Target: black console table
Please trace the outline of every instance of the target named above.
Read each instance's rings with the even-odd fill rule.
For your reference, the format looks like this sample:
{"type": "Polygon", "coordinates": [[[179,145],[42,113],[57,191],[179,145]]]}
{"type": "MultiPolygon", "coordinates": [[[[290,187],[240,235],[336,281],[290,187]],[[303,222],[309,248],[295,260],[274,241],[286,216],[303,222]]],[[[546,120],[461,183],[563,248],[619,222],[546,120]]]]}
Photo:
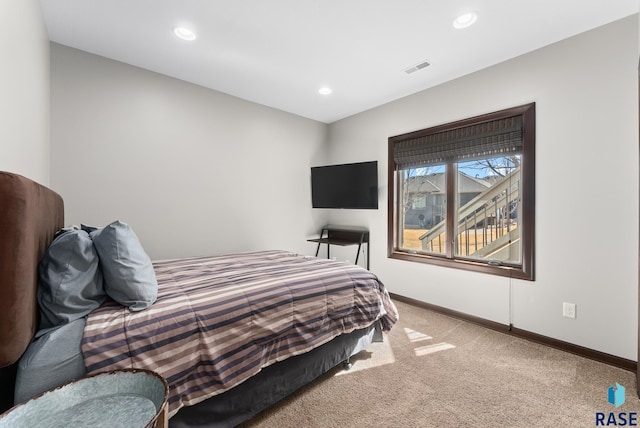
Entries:
{"type": "Polygon", "coordinates": [[[328,225],[321,229],[320,238],[310,239],[307,242],[315,242],[318,244],[316,252],[316,256],[318,256],[321,244],[327,244],[327,258],[330,258],[330,246],[333,245],[343,246],[358,245],[357,253],[355,261],[357,265],[362,244],[367,243],[366,262],[366,268],[369,269],[369,255],[370,251],[369,232],[367,229],[358,227],[336,226],[328,225]]]}

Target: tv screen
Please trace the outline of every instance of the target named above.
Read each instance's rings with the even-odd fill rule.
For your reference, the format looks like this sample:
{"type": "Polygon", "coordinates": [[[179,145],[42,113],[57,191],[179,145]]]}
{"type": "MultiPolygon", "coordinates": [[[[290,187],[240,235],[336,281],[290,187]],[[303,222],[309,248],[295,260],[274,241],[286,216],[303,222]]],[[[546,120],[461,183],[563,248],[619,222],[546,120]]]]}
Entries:
{"type": "Polygon", "coordinates": [[[312,201],[313,208],[369,209],[378,209],[378,201],[377,161],[365,162],[315,167],[311,167],[312,201]]]}

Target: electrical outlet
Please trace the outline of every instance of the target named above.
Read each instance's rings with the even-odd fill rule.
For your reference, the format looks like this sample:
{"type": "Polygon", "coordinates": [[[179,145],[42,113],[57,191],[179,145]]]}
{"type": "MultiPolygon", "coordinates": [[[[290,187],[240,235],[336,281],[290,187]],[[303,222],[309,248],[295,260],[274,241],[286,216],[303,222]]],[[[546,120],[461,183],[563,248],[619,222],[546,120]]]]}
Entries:
{"type": "Polygon", "coordinates": [[[576,317],[576,304],[572,303],[563,302],[563,316],[569,318],[575,319],[576,317]]]}

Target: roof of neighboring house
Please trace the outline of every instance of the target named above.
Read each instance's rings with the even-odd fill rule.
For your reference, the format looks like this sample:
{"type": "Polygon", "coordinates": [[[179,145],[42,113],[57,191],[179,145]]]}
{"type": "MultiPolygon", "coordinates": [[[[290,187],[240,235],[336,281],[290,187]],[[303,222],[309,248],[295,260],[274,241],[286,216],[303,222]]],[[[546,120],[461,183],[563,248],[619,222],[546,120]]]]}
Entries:
{"type": "MultiPolygon", "coordinates": [[[[445,193],[445,177],[444,173],[436,173],[423,176],[410,177],[408,180],[408,189],[409,193],[445,193]]],[[[478,193],[483,191],[490,187],[496,180],[491,177],[483,178],[476,178],[459,171],[458,182],[460,193],[478,193]]]]}
{"type": "Polygon", "coordinates": [[[408,189],[409,193],[444,193],[444,174],[438,173],[440,174],[433,174],[422,176],[410,177],[408,180],[408,189]]]}

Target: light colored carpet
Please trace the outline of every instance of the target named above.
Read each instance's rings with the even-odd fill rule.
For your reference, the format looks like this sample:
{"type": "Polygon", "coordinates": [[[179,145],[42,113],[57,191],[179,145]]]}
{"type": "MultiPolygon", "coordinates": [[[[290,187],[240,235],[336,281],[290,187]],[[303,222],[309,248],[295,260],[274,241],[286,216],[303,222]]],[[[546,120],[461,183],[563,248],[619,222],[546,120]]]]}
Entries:
{"type": "Polygon", "coordinates": [[[557,350],[400,302],[396,302],[401,319],[385,337],[385,342],[375,344],[352,360],[353,368],[346,372],[338,367],[246,424],[243,428],[274,427],[572,427],[596,427],[596,412],[613,413],[618,416],[620,412],[640,412],[640,401],[637,396],[634,373],[557,350]],[[626,388],[626,402],[618,408],[607,402],[607,389],[617,383],[626,388]]]}

